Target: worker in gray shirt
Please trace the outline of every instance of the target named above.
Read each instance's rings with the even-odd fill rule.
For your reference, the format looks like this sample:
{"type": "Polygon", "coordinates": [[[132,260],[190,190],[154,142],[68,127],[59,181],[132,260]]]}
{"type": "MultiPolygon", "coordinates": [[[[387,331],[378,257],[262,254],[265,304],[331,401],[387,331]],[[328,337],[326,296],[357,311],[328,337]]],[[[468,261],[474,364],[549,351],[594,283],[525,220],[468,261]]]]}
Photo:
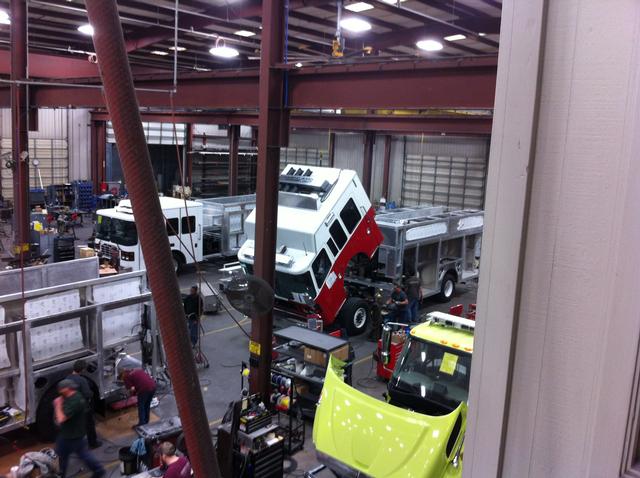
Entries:
{"type": "Polygon", "coordinates": [[[78,390],[84,399],[87,405],[86,418],[85,416],[86,431],[89,448],[94,449],[101,446],[102,442],[98,441],[94,416],[94,395],[87,378],[82,375],[86,368],[86,362],[81,359],[75,361],[73,368],[73,372],[65,378],[77,384],[78,390]]]}

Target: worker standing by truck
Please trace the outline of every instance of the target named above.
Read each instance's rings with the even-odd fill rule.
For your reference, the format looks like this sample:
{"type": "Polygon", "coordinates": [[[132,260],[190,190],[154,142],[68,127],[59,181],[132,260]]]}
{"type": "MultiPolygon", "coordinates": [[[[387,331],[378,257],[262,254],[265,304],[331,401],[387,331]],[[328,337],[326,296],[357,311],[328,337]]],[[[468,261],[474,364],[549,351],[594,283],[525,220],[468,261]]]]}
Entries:
{"type": "Polygon", "coordinates": [[[198,342],[200,327],[200,320],[203,310],[203,301],[201,295],[200,297],[198,286],[195,285],[190,288],[190,293],[183,301],[183,305],[188,324],[189,333],[192,345],[195,348],[198,342]]]}
{"type": "Polygon", "coordinates": [[[407,279],[405,283],[406,285],[406,292],[409,303],[408,304],[408,318],[411,323],[417,323],[419,316],[419,307],[423,298],[419,279],[415,272],[412,272],[407,279]]]}
{"type": "Polygon", "coordinates": [[[392,293],[388,301],[387,300],[387,305],[392,305],[394,306],[387,318],[391,321],[407,321],[407,307],[409,303],[408,298],[406,294],[403,290],[401,284],[396,282],[392,293]]]}
{"type": "Polygon", "coordinates": [[[78,390],[77,384],[71,380],[65,379],[60,381],[57,388],[60,395],[53,401],[55,420],[60,429],[55,448],[60,460],[60,470],[63,478],[65,478],[70,455],[74,453],[93,471],[92,478],[100,478],[105,476],[105,471],[101,464],[87,449],[85,422],[86,410],[86,402],[78,390]]]}

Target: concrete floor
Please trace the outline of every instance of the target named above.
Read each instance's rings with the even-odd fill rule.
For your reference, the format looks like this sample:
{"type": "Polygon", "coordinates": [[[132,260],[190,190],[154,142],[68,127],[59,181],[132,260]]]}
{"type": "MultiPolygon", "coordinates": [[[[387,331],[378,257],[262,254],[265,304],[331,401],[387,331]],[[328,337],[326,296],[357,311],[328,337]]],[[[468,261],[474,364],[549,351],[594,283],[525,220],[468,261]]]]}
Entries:
{"type": "MultiPolygon", "coordinates": [[[[248,339],[240,329],[250,332],[251,321],[231,309],[238,325],[225,310],[217,315],[208,315],[203,320],[204,335],[201,341],[203,351],[210,363],[210,368],[199,368],[201,387],[210,426],[214,429],[220,422],[230,402],[237,399],[240,394],[240,361],[248,361],[248,339]]],[[[119,477],[118,462],[118,449],[129,445],[135,437],[131,427],[137,418],[133,409],[98,420],[98,432],[105,444],[94,452],[108,469],[107,477],[119,477]]],[[[375,364],[371,357],[376,344],[366,340],[366,336],[351,338],[356,356],[353,371],[353,383],[355,387],[381,400],[386,385],[375,378],[375,364]]],[[[46,445],[38,442],[29,432],[19,431],[0,438],[0,473],[8,471],[9,466],[17,463],[21,454],[28,449],[39,449],[46,445]]],[[[286,476],[302,476],[304,471],[316,466],[315,452],[311,439],[312,423],[308,421],[306,431],[307,438],[305,448],[294,455],[290,461],[286,476]]],[[[476,283],[458,286],[454,300],[448,305],[425,299],[422,312],[435,310],[448,311],[450,305],[475,303],[476,283]]],[[[173,394],[159,394],[160,404],[152,411],[156,418],[167,418],[178,414],[173,394]]],[[[223,262],[205,262],[199,266],[209,283],[216,284],[220,276],[219,269],[223,262]]],[[[185,271],[178,276],[181,289],[185,291],[198,281],[195,266],[187,266],[185,271]]],[[[72,461],[69,476],[85,477],[89,475],[78,462],[72,461]]],[[[275,316],[275,328],[290,326],[293,320],[275,316]]],[[[79,243],[91,233],[88,226],[77,231],[79,243]]],[[[320,477],[333,475],[327,471],[319,473],[320,477]]],[[[136,353],[135,347],[129,351],[136,353]]]]}

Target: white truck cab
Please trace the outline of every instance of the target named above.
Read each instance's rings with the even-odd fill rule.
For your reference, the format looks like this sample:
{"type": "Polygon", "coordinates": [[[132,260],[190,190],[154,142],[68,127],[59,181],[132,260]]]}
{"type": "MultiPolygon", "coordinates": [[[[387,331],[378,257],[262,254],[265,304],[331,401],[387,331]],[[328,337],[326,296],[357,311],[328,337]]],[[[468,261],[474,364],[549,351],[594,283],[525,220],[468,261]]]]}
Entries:
{"type": "MultiPolygon", "coordinates": [[[[119,258],[120,267],[135,270],[145,269],[143,257],[130,200],[123,200],[114,208],[97,210],[95,249],[100,256],[108,259],[119,258]]],[[[184,265],[202,261],[203,257],[202,225],[203,221],[203,205],[199,202],[167,197],[160,197],[161,208],[166,222],[166,230],[171,247],[175,270],[177,270],[184,265]]]]}
{"type": "MultiPolygon", "coordinates": [[[[275,256],[275,294],[280,303],[292,306],[300,316],[311,318],[321,318],[326,325],[332,324],[349,299],[345,289],[344,278],[348,263],[356,256],[361,255],[371,258],[382,241],[382,236],[374,220],[375,212],[355,171],[291,164],[286,166],[280,176],[279,187],[277,236],[275,256]]],[[[249,272],[253,271],[255,248],[255,210],[247,219],[245,229],[248,239],[239,250],[238,259],[249,272]]],[[[347,320],[344,326],[352,333],[361,333],[366,327],[368,313],[356,320],[347,320]]],[[[348,307],[355,308],[355,302],[348,307]]]]}

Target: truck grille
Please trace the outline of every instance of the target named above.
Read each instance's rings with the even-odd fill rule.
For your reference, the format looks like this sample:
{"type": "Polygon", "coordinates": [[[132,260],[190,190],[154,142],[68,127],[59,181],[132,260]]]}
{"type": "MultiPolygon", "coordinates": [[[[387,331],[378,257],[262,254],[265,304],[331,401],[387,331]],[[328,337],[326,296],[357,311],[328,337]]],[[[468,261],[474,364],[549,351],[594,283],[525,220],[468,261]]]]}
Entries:
{"type": "Polygon", "coordinates": [[[107,258],[107,259],[111,259],[111,253],[110,255],[111,245],[101,241],[100,246],[100,250],[99,252],[101,256],[107,258]]]}

